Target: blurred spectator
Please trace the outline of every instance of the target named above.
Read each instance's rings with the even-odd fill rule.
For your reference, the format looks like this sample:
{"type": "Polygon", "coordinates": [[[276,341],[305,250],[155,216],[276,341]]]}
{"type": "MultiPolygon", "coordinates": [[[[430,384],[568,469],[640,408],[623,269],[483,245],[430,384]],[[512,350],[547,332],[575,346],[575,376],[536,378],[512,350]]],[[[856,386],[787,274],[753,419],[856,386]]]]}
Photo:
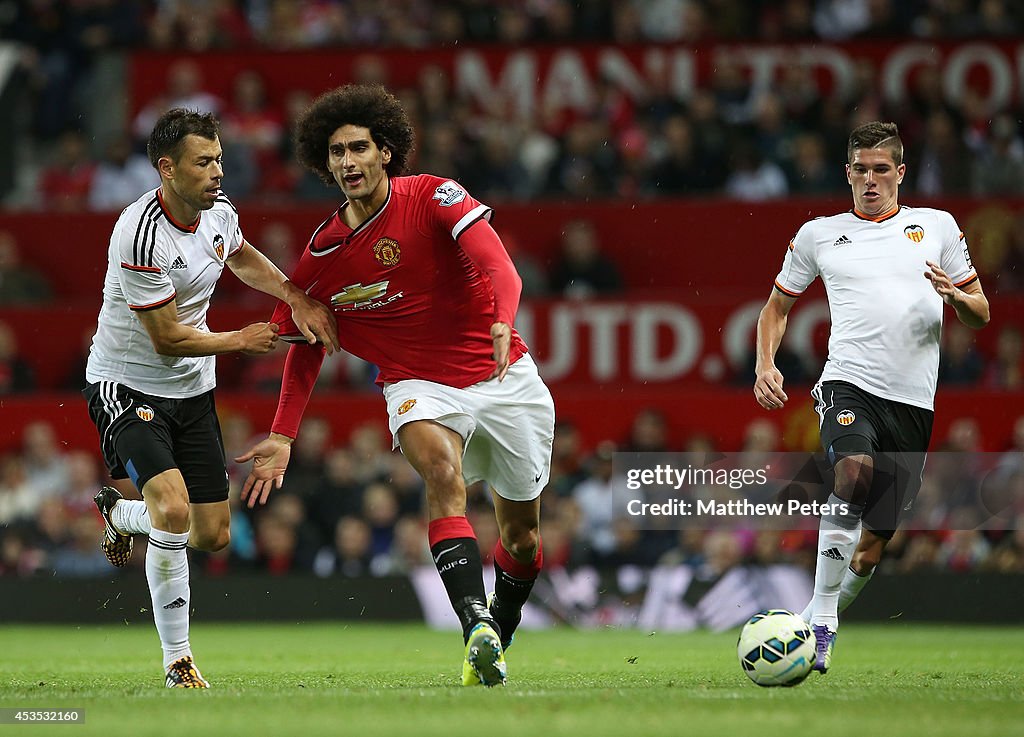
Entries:
{"type": "Polygon", "coordinates": [[[549,277],[552,292],[573,298],[584,298],[615,293],[623,288],[622,279],[615,264],[602,253],[595,228],[588,220],[574,220],[566,223],[563,229],[558,258],[549,277]]]}
{"type": "Polygon", "coordinates": [[[29,483],[25,463],[21,457],[15,454],[0,456],[0,528],[12,526],[18,523],[27,523],[34,519],[42,503],[42,498],[29,483]]]}
{"type": "Polygon", "coordinates": [[[614,501],[612,467],[613,456],[616,449],[613,443],[605,442],[598,445],[591,460],[590,476],[574,488],[572,498],[580,512],[579,523],[576,534],[596,556],[608,556],[614,551],[616,544],[616,535],[613,529],[613,523],[616,513],[614,501]]]}
{"type": "Polygon", "coordinates": [[[36,269],[22,264],[16,240],[9,231],[0,230],[0,307],[38,304],[50,301],[52,294],[50,286],[45,276],[36,269]]]}
{"type": "MultiPolygon", "coordinates": [[[[238,74],[233,80],[231,101],[221,116],[222,137],[226,143],[233,145],[233,150],[242,155],[251,156],[257,168],[260,184],[265,175],[272,172],[277,164],[277,155],[284,132],[284,122],[278,110],[270,106],[263,78],[255,71],[247,70],[238,74]]],[[[234,183],[229,180],[232,187],[234,183]]]]}
{"type": "Polygon", "coordinates": [[[133,132],[138,141],[147,141],[156,121],[162,113],[169,109],[177,107],[220,115],[222,101],[216,96],[203,89],[203,73],[198,63],[191,59],[180,59],[170,63],[167,68],[167,82],[165,91],[152,98],[148,104],[137,114],[132,124],[133,132]]]}
{"type": "Polygon", "coordinates": [[[944,335],[945,341],[940,357],[938,380],[940,384],[953,385],[974,385],[981,379],[984,369],[984,361],[975,347],[974,331],[957,320],[946,322],[944,335]]]}
{"type": "Polygon", "coordinates": [[[67,461],[52,425],[44,421],[35,421],[25,426],[22,432],[22,450],[30,485],[43,497],[61,497],[66,493],[69,480],[67,461]]]}
{"type": "Polygon", "coordinates": [[[746,201],[763,201],[784,197],[788,192],[788,185],[783,171],[777,164],[763,158],[760,151],[748,140],[742,139],[735,144],[732,155],[732,167],[725,183],[725,191],[729,196],[746,201]]]}
{"type": "Polygon", "coordinates": [[[66,482],[61,495],[62,502],[67,510],[74,515],[93,515],[95,511],[93,498],[101,486],[102,480],[100,469],[100,460],[94,454],[81,450],[75,450],[66,454],[64,461],[66,472],[66,482]]]}
{"type": "Polygon", "coordinates": [[[572,493],[576,486],[588,478],[588,474],[583,465],[581,440],[578,428],[570,421],[556,421],[552,449],[551,468],[547,490],[559,497],[565,497],[572,493]]]}
{"type": "Polygon", "coordinates": [[[12,328],[0,320],[0,395],[26,393],[33,391],[35,387],[35,382],[33,370],[26,360],[18,352],[17,340],[12,328]]]}
{"type": "Polygon", "coordinates": [[[307,495],[320,484],[324,474],[326,456],[330,448],[331,428],[330,423],[322,417],[311,417],[306,419],[292,447],[290,464],[282,488],[297,494],[307,495]]]}
{"type": "Polygon", "coordinates": [[[110,565],[105,556],[99,548],[96,541],[103,533],[103,524],[93,513],[74,518],[69,524],[69,535],[65,543],[52,552],[49,559],[49,566],[57,577],[88,578],[109,575],[110,565]]]}
{"type": "Polygon", "coordinates": [[[523,249],[518,239],[513,233],[499,229],[499,236],[515,266],[522,282],[521,296],[524,300],[541,297],[548,295],[548,285],[545,271],[534,257],[523,249]]]}
{"type": "Polygon", "coordinates": [[[952,571],[962,573],[969,572],[977,569],[989,553],[990,546],[978,530],[970,529],[955,529],[949,531],[939,548],[936,555],[936,564],[940,567],[952,571]]]}
{"type": "Polygon", "coordinates": [[[977,195],[997,195],[1002,196],[1024,193],[1024,145],[1018,135],[1016,120],[1011,115],[1003,113],[996,116],[992,121],[989,140],[979,156],[975,160],[972,173],[972,192],[977,195]]]}
{"type": "Polygon", "coordinates": [[[931,112],[926,122],[926,131],[916,157],[916,190],[922,194],[933,196],[967,193],[971,186],[971,155],[962,138],[958,135],[955,122],[947,111],[940,109],[931,112]]]}
{"type": "Polygon", "coordinates": [[[703,151],[695,137],[693,127],[690,121],[684,114],[674,114],[666,120],[662,129],[662,137],[653,149],[657,151],[657,160],[650,171],[649,176],[652,193],[659,195],[681,195],[696,194],[713,190],[718,183],[707,174],[712,165],[706,158],[703,151]]]}
{"type": "Polygon", "coordinates": [[[148,190],[155,189],[160,183],[160,177],[146,156],[132,151],[132,139],[126,134],[121,133],[113,137],[107,145],[104,158],[97,167],[92,180],[88,199],[90,210],[118,210],[133,202],[148,190]]]}
{"type": "Polygon", "coordinates": [[[842,167],[829,161],[826,157],[824,138],[815,133],[803,133],[795,137],[793,144],[793,154],[788,175],[788,187],[793,194],[804,195],[823,195],[841,191],[844,183],[841,177],[842,167]]]}
{"type": "Polygon", "coordinates": [[[256,520],[256,536],[258,555],[257,561],[261,569],[272,575],[283,575],[293,571],[297,541],[296,529],[287,520],[276,514],[263,513],[256,520]]]}
{"type": "Polygon", "coordinates": [[[1024,338],[1020,329],[1012,325],[1002,327],[997,337],[996,352],[985,373],[983,382],[985,387],[993,389],[1006,390],[1021,390],[1024,386],[1024,338]]]}
{"type": "Polygon", "coordinates": [[[666,416],[660,411],[652,408],[647,408],[639,411],[634,418],[626,444],[625,451],[643,453],[670,452],[668,433],[668,425],[666,416]]]}
{"type": "Polygon", "coordinates": [[[418,517],[405,516],[396,521],[391,546],[385,555],[376,557],[373,562],[375,573],[379,575],[407,575],[419,568],[432,565],[431,556],[425,527],[418,517]]]}
{"type": "Polygon", "coordinates": [[[387,483],[377,482],[367,486],[363,493],[362,506],[362,518],[366,520],[371,529],[371,552],[374,557],[387,554],[391,548],[394,540],[394,529],[398,519],[400,510],[395,492],[387,483]]]}
{"type": "Polygon", "coordinates": [[[85,386],[85,373],[93,337],[98,327],[93,323],[83,329],[80,335],[80,351],[69,364],[67,371],[61,383],[61,388],[74,392],[80,392],[85,386]]]}
{"type": "Polygon", "coordinates": [[[323,547],[317,554],[313,567],[314,574],[321,577],[329,577],[335,575],[347,577],[357,577],[367,575],[370,569],[371,553],[371,530],[365,521],[356,517],[347,516],[340,519],[337,523],[332,545],[323,547]]]}
{"type": "Polygon", "coordinates": [[[68,212],[78,212],[87,209],[96,169],[94,162],[90,158],[87,140],[80,131],[70,130],[63,133],[58,140],[51,163],[41,172],[39,182],[40,208],[68,212]]]}

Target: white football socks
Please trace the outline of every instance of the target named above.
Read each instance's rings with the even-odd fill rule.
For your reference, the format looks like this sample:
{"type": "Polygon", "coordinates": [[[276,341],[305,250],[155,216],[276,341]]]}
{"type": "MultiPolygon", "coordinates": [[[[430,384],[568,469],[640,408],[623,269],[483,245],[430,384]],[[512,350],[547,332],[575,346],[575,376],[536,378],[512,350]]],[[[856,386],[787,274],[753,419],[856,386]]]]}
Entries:
{"type": "Polygon", "coordinates": [[[124,534],[141,534],[150,535],[152,528],[151,520],[145,502],[141,500],[119,499],[110,510],[110,518],[116,530],[124,534]]]}
{"type": "Polygon", "coordinates": [[[186,549],[189,533],[171,533],[153,528],[149,533],[149,541],[145,560],[146,574],[152,599],[154,618],[164,655],[164,669],[180,658],[191,654],[189,639],[189,618],[190,598],[189,571],[186,549]]]}
{"type": "MultiPolygon", "coordinates": [[[[842,614],[857,597],[861,591],[874,574],[874,569],[863,577],[854,572],[852,568],[846,568],[840,588],[838,603],[838,612],[842,614]]],[[[806,622],[810,623],[813,616],[813,598],[799,615],[806,622]]]]}
{"type": "Polygon", "coordinates": [[[810,607],[812,625],[825,625],[835,632],[838,628],[839,595],[845,572],[848,568],[859,539],[860,523],[863,507],[849,503],[832,494],[827,501],[830,505],[846,505],[846,514],[838,512],[822,515],[819,529],[818,548],[813,597],[810,607]]]}

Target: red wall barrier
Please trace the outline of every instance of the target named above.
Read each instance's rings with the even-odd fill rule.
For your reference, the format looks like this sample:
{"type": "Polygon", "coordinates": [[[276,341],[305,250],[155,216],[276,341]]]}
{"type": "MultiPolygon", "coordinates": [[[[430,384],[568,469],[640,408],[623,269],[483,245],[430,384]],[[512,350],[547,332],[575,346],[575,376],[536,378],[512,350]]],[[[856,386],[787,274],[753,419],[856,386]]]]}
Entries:
{"type": "MultiPolygon", "coordinates": [[[[565,223],[580,217],[595,223],[602,246],[621,271],[627,288],[639,296],[669,296],[688,301],[706,300],[710,296],[749,295],[752,289],[760,300],[767,298],[788,243],[801,223],[813,217],[849,210],[849,198],[833,200],[789,200],[772,204],[741,204],[726,200],[645,202],[495,204],[495,227],[511,246],[533,256],[542,268],[552,263],[565,223]]],[[[19,244],[23,260],[48,274],[62,300],[85,300],[98,307],[110,232],[117,217],[112,213],[21,213],[0,215],[0,229],[12,232],[19,244]]],[[[999,293],[998,266],[1012,239],[1017,215],[1024,212],[1024,200],[1002,202],[949,199],[917,202],[907,198],[906,203],[940,207],[953,212],[967,235],[974,262],[984,276],[987,293],[999,293]]],[[[283,223],[293,232],[297,256],[311,233],[330,212],[330,205],[274,207],[241,204],[241,227],[248,240],[259,248],[263,231],[270,223],[283,223]]],[[[249,291],[230,275],[219,286],[219,294],[234,295],[249,291]]]]}
{"type": "MultiPolygon", "coordinates": [[[[701,299],[630,299],[587,301],[534,301],[522,305],[516,323],[548,382],[554,386],[669,387],[747,383],[746,362],[753,347],[756,322],[764,297],[760,290],[729,297],[716,293],[701,299]]],[[[96,308],[76,304],[59,307],[0,311],[0,320],[12,326],[21,352],[33,367],[39,389],[77,388],[81,384],[84,356],[95,328],[96,308]]],[[[798,301],[789,318],[785,344],[801,355],[812,357],[815,377],[824,359],[829,322],[827,303],[819,288],[798,301]]],[[[269,357],[244,357],[234,353],[217,358],[220,386],[253,389],[255,384],[280,375],[284,346],[269,357]]],[[[987,359],[992,357],[1002,326],[1015,325],[1024,332],[1024,294],[1014,297],[991,297],[993,322],[974,334],[976,347],[987,359]]],[[[273,302],[268,298],[257,299],[251,308],[216,299],[209,315],[213,330],[229,330],[269,318],[273,302]]],[[[347,374],[346,366],[332,365],[334,374],[347,374]]],[[[332,382],[345,388],[349,383],[347,375],[332,382]]],[[[956,319],[951,309],[946,311],[947,324],[956,319]]]]}

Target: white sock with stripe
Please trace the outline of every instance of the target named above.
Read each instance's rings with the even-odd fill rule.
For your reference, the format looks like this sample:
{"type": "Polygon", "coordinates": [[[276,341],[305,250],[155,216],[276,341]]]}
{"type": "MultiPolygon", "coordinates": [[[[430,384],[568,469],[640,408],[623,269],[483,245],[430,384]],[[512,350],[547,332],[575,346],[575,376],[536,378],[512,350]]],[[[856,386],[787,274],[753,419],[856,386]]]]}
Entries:
{"type": "Polygon", "coordinates": [[[149,534],[145,563],[147,580],[151,594],[154,618],[164,655],[163,661],[165,670],[174,661],[191,654],[189,639],[189,620],[190,598],[189,571],[186,549],[189,533],[174,533],[153,529],[149,534]]]}
{"type": "Polygon", "coordinates": [[[110,519],[116,530],[124,534],[142,534],[149,535],[152,529],[152,523],[145,502],[141,500],[119,499],[110,511],[110,519]]]}
{"type": "MultiPolygon", "coordinates": [[[[874,569],[864,576],[858,575],[849,566],[844,574],[840,589],[838,601],[838,612],[842,613],[857,597],[866,584],[874,574],[874,569]]],[[[806,622],[810,622],[813,615],[813,598],[799,615],[806,622]]]]}
{"type": "Polygon", "coordinates": [[[845,572],[848,568],[860,536],[860,520],[864,507],[845,502],[832,493],[827,501],[832,509],[840,509],[839,505],[846,505],[847,513],[832,513],[822,515],[819,528],[818,549],[814,586],[814,595],[810,606],[811,625],[825,625],[835,632],[838,628],[839,594],[845,572]]]}

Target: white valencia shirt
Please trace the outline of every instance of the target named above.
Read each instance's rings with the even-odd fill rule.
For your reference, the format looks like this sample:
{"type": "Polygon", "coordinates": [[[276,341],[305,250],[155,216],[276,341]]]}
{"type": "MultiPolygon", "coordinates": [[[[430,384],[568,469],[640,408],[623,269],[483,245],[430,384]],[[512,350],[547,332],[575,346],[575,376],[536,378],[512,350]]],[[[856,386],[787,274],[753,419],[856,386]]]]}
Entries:
{"type": "Polygon", "coordinates": [[[827,358],[820,381],[844,380],[876,396],[928,409],[933,409],[944,302],[925,277],[928,260],[938,263],[959,288],[977,279],[963,233],[950,213],[938,209],[902,207],[874,220],[853,212],[815,219],[804,224],[790,244],[774,286],[788,296],[799,297],[818,275],[825,285],[832,321],[827,358]]]}
{"type": "Polygon", "coordinates": [[[244,244],[236,210],[224,194],[219,195],[213,208],[201,212],[198,221],[189,227],[174,221],[163,205],[158,189],[147,193],[121,213],[111,236],[101,310],[87,365],[86,378],[89,383],[105,380],[117,382],[145,393],[168,398],[195,397],[215,387],[215,357],[180,357],[157,355],[148,334],[135,312],[159,308],[175,300],[179,323],[208,332],[206,317],[212,295],[228,258],[238,252],[244,244]]]}

